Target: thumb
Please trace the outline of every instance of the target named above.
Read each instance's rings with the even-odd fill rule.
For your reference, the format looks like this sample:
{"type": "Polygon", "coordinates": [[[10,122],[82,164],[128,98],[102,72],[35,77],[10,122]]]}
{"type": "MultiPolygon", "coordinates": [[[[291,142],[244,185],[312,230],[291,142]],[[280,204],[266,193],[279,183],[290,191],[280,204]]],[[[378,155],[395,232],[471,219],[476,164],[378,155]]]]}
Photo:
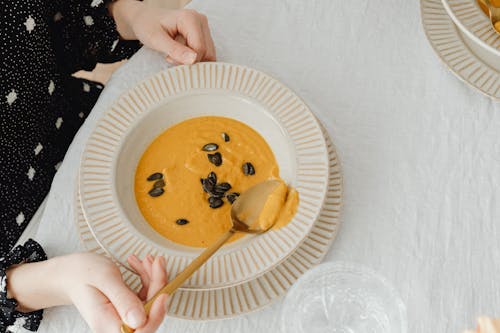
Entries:
{"type": "Polygon", "coordinates": [[[123,322],[135,329],[142,326],[147,321],[147,316],[144,310],[142,302],[136,294],[126,286],[120,276],[109,276],[106,280],[101,282],[100,286],[96,286],[109,300],[113,305],[123,322]]]}
{"type": "Polygon", "coordinates": [[[192,64],[196,61],[197,57],[197,53],[184,44],[183,39],[175,40],[166,32],[157,34],[151,37],[155,40],[152,40],[153,48],[159,51],[164,53],[175,61],[179,63],[188,65],[192,64]]]}
{"type": "Polygon", "coordinates": [[[149,321],[135,333],[151,333],[155,332],[165,318],[165,314],[167,310],[170,298],[170,295],[164,294],[159,296],[153,304],[149,316],[149,321]]]}

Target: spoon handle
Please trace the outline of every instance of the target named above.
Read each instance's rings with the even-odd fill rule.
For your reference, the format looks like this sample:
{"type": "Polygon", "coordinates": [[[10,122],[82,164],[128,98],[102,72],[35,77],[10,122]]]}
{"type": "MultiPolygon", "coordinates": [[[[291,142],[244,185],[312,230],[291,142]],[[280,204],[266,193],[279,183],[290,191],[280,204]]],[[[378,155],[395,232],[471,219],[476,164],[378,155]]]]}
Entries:
{"type": "MultiPolygon", "coordinates": [[[[231,230],[222,235],[218,240],[205,250],[196,258],[180,273],[170,282],[156,293],[153,297],[144,304],[144,307],[146,314],[149,314],[152,305],[157,298],[162,294],[167,294],[172,295],[186,280],[190,278],[192,274],[210,258],[235,232],[231,230]]],[[[121,331],[123,333],[131,333],[135,331],[126,325],[127,324],[122,324],[121,331]]]]}

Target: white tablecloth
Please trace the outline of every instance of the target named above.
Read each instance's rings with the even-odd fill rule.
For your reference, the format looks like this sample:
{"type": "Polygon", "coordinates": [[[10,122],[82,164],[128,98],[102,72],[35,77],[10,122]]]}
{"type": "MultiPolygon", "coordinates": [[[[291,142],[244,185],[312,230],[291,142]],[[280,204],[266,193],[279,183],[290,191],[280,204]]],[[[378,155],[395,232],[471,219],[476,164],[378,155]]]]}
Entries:
{"type": "MultiPolygon", "coordinates": [[[[472,90],[453,76],[438,59],[427,42],[421,26],[418,1],[251,0],[197,0],[190,6],[208,15],[217,47],[218,60],[243,64],[267,72],[289,86],[301,96],[328,128],[341,158],[345,183],[345,203],[341,230],[326,260],[354,261],[367,265],[386,276],[398,290],[407,306],[410,332],[457,332],[474,325],[476,314],[500,315],[500,105],[472,90]]],[[[75,177],[84,145],[97,120],[122,92],[167,66],[161,55],[143,48],[124,66],[115,73],[88,119],[76,137],[54,181],[36,237],[52,256],[80,250],[74,219],[75,177]]],[[[225,321],[195,322],[167,318],[160,332],[276,332],[280,305],[276,304],[261,311],[225,321]]],[[[65,307],[47,311],[40,332],[84,332],[88,330],[74,308],[65,307]]]]}

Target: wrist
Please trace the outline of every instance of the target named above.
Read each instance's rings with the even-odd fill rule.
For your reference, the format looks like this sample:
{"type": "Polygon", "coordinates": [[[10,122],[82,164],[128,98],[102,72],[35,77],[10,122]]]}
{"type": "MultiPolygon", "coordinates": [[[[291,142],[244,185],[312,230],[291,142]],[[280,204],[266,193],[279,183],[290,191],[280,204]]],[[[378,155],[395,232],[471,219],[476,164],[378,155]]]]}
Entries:
{"type": "Polygon", "coordinates": [[[26,312],[54,306],[70,304],[70,300],[67,294],[58,282],[59,268],[58,262],[60,258],[54,258],[46,261],[22,264],[11,268],[7,270],[7,279],[8,297],[16,299],[18,303],[18,310],[26,312]]]}
{"type": "Polygon", "coordinates": [[[145,4],[142,2],[135,0],[117,0],[109,4],[108,9],[110,14],[113,18],[115,22],[117,31],[122,39],[127,40],[136,40],[137,38],[133,26],[134,18],[136,18],[139,14],[145,4]]]}

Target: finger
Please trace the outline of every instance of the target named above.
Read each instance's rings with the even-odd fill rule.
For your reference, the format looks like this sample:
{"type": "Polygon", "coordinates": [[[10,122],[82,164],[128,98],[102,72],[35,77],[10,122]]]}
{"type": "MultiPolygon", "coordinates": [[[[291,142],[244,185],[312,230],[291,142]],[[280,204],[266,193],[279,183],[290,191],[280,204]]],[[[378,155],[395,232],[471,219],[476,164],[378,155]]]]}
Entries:
{"type": "Polygon", "coordinates": [[[146,321],[146,316],[142,302],[136,294],[126,286],[122,279],[120,272],[118,271],[114,271],[108,272],[94,281],[94,286],[106,296],[113,305],[122,320],[128,325],[133,328],[141,327],[146,321]]]}
{"type": "Polygon", "coordinates": [[[87,285],[78,293],[74,299],[75,306],[94,333],[119,333],[120,331],[121,319],[111,303],[100,291],[93,287],[87,285]]]}
{"type": "MultiPolygon", "coordinates": [[[[193,50],[197,53],[196,61],[199,61],[204,58],[206,51],[205,35],[204,35],[201,23],[202,19],[206,19],[203,15],[191,10],[183,10],[178,14],[177,21],[177,34],[183,35],[187,42],[187,46],[193,50]]],[[[164,21],[160,23],[166,28],[168,27],[168,23],[164,21]]]]}
{"type": "Polygon", "coordinates": [[[142,262],[134,255],[132,255],[127,258],[127,260],[129,264],[140,276],[142,286],[140,291],[138,293],[139,298],[143,301],[146,299],[147,295],[147,291],[149,288],[150,277],[149,276],[144,268],[142,262]]]}
{"type": "Polygon", "coordinates": [[[209,26],[208,24],[208,20],[205,18],[202,22],[202,26],[205,37],[206,46],[207,50],[205,54],[205,58],[201,60],[212,61],[216,61],[216,51],[215,47],[214,42],[211,35],[209,26]]]}
{"type": "Polygon", "coordinates": [[[127,259],[128,262],[131,267],[135,270],[137,274],[141,275],[142,274],[147,275],[147,273],[144,267],[143,262],[134,255],[130,255],[127,259]]]}
{"type": "Polygon", "coordinates": [[[135,255],[131,255],[127,260],[130,266],[139,274],[141,281],[141,288],[139,292],[137,294],[139,298],[143,301],[144,301],[147,295],[147,291],[149,286],[149,277],[144,269],[142,265],[142,263],[135,255]]]}
{"type": "Polygon", "coordinates": [[[193,64],[196,60],[198,56],[195,51],[194,51],[188,47],[177,42],[168,35],[167,31],[161,31],[151,36],[150,44],[149,46],[154,49],[164,53],[168,55],[177,61],[182,64],[193,64]]]}
{"type": "Polygon", "coordinates": [[[169,56],[167,55],[165,59],[166,59],[166,61],[173,65],[182,65],[182,63],[180,63],[175,60],[169,56]]]}
{"type": "MultiPolygon", "coordinates": [[[[176,34],[175,41],[183,45],[186,45],[186,41],[184,37],[182,35],[178,34],[177,36],[176,34]]],[[[172,58],[171,56],[167,55],[166,57],[166,61],[172,64],[178,66],[176,65],[181,65],[183,64],[179,62],[172,58]]]]}
{"type": "Polygon", "coordinates": [[[147,295],[148,287],[147,287],[143,285],[142,286],[140,290],[137,294],[140,300],[144,302],[147,301],[147,295]]]}
{"type": "Polygon", "coordinates": [[[200,19],[202,15],[194,11],[188,10],[181,10],[177,16],[174,29],[172,29],[172,24],[169,18],[164,18],[160,23],[165,30],[170,33],[171,36],[180,35],[184,36],[187,46],[194,51],[197,55],[196,61],[199,61],[204,55],[206,51],[205,38],[202,30],[201,19],[200,19]]]}
{"type": "Polygon", "coordinates": [[[138,274],[141,276],[141,280],[144,277],[147,281],[149,284],[149,276],[143,265],[143,262],[138,259],[135,255],[132,255],[128,257],[127,260],[129,264],[136,272],[138,274]]]}
{"type": "Polygon", "coordinates": [[[147,255],[147,256],[143,261],[143,266],[151,281],[152,271],[153,257],[149,255],[147,255]]]}
{"type": "Polygon", "coordinates": [[[147,298],[150,299],[161,289],[168,283],[167,277],[165,260],[161,255],[155,258],[152,268],[152,272],[150,286],[148,292],[147,298]]]}
{"type": "Polygon", "coordinates": [[[155,332],[162,322],[165,316],[170,298],[170,296],[165,294],[157,298],[153,304],[151,308],[149,316],[146,325],[137,330],[136,333],[151,333],[155,332]]]}
{"type": "Polygon", "coordinates": [[[187,44],[187,42],[183,35],[179,34],[177,34],[175,38],[175,42],[176,41],[181,44],[186,46],[187,44]]]}

